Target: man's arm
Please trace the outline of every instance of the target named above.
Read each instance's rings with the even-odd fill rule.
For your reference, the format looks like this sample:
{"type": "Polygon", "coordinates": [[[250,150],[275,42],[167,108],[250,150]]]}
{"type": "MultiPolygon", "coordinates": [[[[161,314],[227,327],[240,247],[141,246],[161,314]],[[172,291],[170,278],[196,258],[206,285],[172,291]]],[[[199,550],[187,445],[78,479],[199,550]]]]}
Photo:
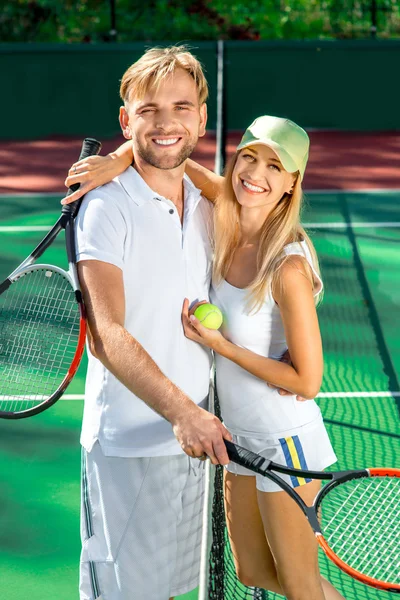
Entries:
{"type": "Polygon", "coordinates": [[[124,327],[125,309],[124,288],[122,271],[114,265],[96,260],[84,260],[78,263],[79,275],[88,316],[90,351],[133,393],[140,398],[155,411],[171,423],[175,435],[185,452],[190,456],[200,456],[204,453],[208,455],[214,464],[227,464],[229,461],[223,439],[231,439],[230,435],[218,418],[199,407],[181,390],[165,376],[150,356],[138,342],[124,327]]]}

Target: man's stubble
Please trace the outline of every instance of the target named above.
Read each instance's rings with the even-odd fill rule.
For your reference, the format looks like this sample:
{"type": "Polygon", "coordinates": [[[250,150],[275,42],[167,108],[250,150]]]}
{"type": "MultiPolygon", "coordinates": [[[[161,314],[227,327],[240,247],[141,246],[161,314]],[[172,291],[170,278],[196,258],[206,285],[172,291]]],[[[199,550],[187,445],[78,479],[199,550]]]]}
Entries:
{"type": "MultiPolygon", "coordinates": [[[[176,168],[182,164],[192,153],[198,142],[198,137],[189,137],[177,156],[170,156],[166,155],[162,157],[157,155],[150,147],[144,147],[136,137],[133,141],[134,148],[142,159],[143,160],[150,165],[161,170],[171,170],[176,168]]],[[[178,135],[175,137],[182,137],[178,135]]]]}

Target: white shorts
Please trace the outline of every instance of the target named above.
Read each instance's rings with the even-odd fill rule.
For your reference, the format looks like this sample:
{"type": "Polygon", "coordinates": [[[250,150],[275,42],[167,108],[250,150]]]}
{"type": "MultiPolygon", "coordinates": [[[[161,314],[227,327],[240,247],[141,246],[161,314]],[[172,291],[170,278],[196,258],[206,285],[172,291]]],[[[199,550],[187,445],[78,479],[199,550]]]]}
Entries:
{"type": "MultiPolygon", "coordinates": [[[[337,461],[335,454],[322,419],[318,419],[304,426],[274,436],[269,434],[265,438],[255,437],[248,435],[236,435],[232,433],[234,442],[239,445],[279,464],[301,469],[316,470],[323,470],[337,461]]],[[[226,467],[229,472],[238,475],[255,476],[257,490],[264,492],[283,491],[276,483],[261,475],[253,472],[241,466],[231,462],[226,467]]],[[[279,473],[278,475],[294,488],[309,483],[312,479],[296,477],[279,473]]]]}
{"type": "Polygon", "coordinates": [[[185,455],[141,458],[105,457],[97,441],[90,454],[83,449],[81,525],[82,548],[80,568],[80,600],[167,600],[171,597],[186,593],[198,586],[204,488],[204,463],[185,455]]]}

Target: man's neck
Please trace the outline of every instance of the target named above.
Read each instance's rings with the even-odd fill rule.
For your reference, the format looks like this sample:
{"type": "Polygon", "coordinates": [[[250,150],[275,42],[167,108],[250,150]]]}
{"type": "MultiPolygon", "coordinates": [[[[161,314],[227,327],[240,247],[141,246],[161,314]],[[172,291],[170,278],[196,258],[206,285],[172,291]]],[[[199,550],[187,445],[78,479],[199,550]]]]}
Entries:
{"type": "Polygon", "coordinates": [[[178,208],[182,207],[184,195],[183,188],[183,178],[185,171],[185,163],[174,169],[165,170],[154,167],[145,162],[140,157],[134,156],[134,167],[143,179],[152,190],[158,194],[172,201],[178,208]]]}

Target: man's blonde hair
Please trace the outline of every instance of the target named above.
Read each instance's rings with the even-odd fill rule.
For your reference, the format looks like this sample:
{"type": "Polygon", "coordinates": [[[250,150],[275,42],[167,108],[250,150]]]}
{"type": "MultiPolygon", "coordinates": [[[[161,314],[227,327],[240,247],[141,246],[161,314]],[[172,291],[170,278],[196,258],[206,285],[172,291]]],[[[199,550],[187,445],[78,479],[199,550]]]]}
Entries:
{"type": "Polygon", "coordinates": [[[180,68],[186,71],[194,80],[197,87],[200,106],[206,101],[208,96],[208,86],[200,63],[192,53],[183,45],[163,48],[157,47],[147,50],[144,55],[127,69],[122,78],[120,88],[120,97],[126,105],[133,97],[140,99],[144,97],[150,86],[158,87],[165,77],[173,73],[176,69],[180,68]]]}

